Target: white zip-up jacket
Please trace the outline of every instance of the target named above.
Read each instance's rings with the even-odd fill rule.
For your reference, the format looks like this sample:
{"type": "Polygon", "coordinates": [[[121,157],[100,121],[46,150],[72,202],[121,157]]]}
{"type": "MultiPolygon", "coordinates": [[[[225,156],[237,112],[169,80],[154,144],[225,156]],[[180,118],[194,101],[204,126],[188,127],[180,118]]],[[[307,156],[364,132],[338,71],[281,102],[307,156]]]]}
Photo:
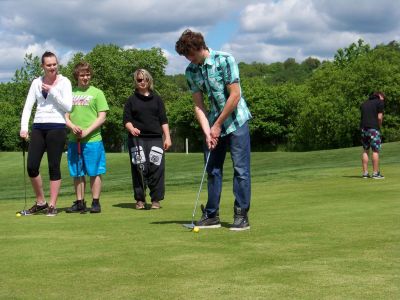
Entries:
{"type": "Polygon", "coordinates": [[[59,123],[66,124],[65,113],[71,111],[72,107],[72,87],[69,79],[61,75],[57,75],[58,77],[56,85],[51,88],[48,93],[47,98],[43,98],[42,89],[43,78],[39,77],[33,80],[26,100],[21,119],[21,131],[28,131],[28,127],[33,105],[37,102],[36,111],[33,123],[59,123]]]}

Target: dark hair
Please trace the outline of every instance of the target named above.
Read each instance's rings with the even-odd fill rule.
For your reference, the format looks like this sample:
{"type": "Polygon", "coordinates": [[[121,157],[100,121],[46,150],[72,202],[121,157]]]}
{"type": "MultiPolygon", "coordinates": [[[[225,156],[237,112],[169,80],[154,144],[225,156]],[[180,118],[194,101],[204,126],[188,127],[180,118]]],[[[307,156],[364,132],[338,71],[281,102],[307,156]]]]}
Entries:
{"type": "Polygon", "coordinates": [[[73,74],[75,79],[78,80],[79,74],[81,72],[89,72],[92,77],[93,73],[93,72],[91,67],[89,63],[85,61],[81,61],[75,65],[73,74]]]}
{"type": "Polygon", "coordinates": [[[384,101],[386,97],[384,93],[379,91],[375,91],[377,92],[374,92],[370,94],[370,98],[380,98],[382,97],[384,101]]]}
{"type": "Polygon", "coordinates": [[[203,35],[199,32],[194,32],[189,29],[186,29],[182,34],[178,41],[176,42],[175,49],[178,54],[181,55],[187,56],[188,55],[193,51],[198,51],[203,49],[207,49],[207,47],[205,43],[203,35]]]}
{"type": "Polygon", "coordinates": [[[44,52],[41,58],[41,63],[44,64],[44,62],[45,58],[50,57],[55,57],[57,61],[58,61],[58,60],[55,54],[49,51],[45,51],[47,52],[44,52]]]}

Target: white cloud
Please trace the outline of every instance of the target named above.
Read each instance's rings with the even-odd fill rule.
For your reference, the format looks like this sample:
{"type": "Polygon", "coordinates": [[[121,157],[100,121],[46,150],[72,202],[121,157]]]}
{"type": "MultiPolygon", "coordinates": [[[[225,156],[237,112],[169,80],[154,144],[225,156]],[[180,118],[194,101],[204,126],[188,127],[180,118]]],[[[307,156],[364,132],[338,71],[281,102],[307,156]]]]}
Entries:
{"type": "Polygon", "coordinates": [[[185,57],[181,56],[180,56],[174,52],[175,53],[172,53],[165,49],[163,49],[163,53],[166,58],[167,58],[168,62],[168,64],[166,68],[166,73],[169,74],[180,74],[184,73],[187,66],[189,62],[187,61],[185,57]]]}
{"type": "Polygon", "coordinates": [[[238,61],[250,62],[255,61],[267,62],[282,61],[292,57],[299,61],[311,56],[323,59],[331,59],[338,48],[345,47],[361,38],[373,46],[380,43],[386,43],[399,37],[400,23],[400,10],[395,1],[385,0],[379,2],[368,0],[359,1],[333,0],[265,0],[255,4],[250,4],[242,11],[240,22],[241,26],[239,34],[228,43],[224,44],[223,49],[233,54],[238,61]]]}
{"type": "Polygon", "coordinates": [[[351,1],[343,0],[315,0],[313,1],[315,9],[325,16],[328,23],[333,30],[348,31],[353,31],[366,34],[373,33],[384,33],[394,28],[398,28],[400,23],[400,10],[397,2],[392,0],[380,0],[379,2],[370,0],[355,0],[351,1]]]}
{"type": "MultiPolygon", "coordinates": [[[[40,56],[44,50],[53,50],[59,55],[60,62],[64,63],[77,51],[87,52],[99,43],[114,43],[124,47],[147,48],[156,46],[165,49],[169,61],[167,73],[183,73],[186,65],[186,60],[175,53],[174,48],[175,42],[184,29],[189,28],[203,32],[206,38],[213,42],[220,39],[221,50],[232,52],[238,61],[250,62],[254,61],[267,62],[282,61],[292,56],[299,61],[311,55],[321,59],[332,58],[338,48],[345,47],[361,38],[373,45],[400,39],[400,9],[397,2],[392,0],[352,0],[254,0],[240,1],[218,0],[204,0],[200,2],[195,0],[178,1],[174,0],[150,0],[139,2],[128,0],[89,0],[53,1],[50,6],[46,0],[15,0],[13,1],[0,1],[0,82],[9,79],[8,74],[13,74],[16,69],[22,65],[25,53],[30,52],[40,56]],[[226,36],[209,36],[208,33],[224,22],[231,24],[233,19],[237,26],[226,36]]],[[[221,27],[217,32],[221,34],[221,27]]]]}

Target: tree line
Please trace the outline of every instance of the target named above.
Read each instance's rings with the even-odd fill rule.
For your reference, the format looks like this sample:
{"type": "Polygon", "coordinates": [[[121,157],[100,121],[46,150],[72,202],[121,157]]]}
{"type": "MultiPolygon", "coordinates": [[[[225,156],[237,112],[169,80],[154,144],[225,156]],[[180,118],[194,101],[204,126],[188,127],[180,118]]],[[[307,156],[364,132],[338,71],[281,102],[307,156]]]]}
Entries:
{"type": "MultiPolygon", "coordinates": [[[[382,130],[384,142],[400,140],[400,117],[399,113],[400,95],[400,44],[395,41],[373,47],[360,40],[344,48],[338,50],[331,61],[323,61],[310,57],[299,63],[294,58],[289,58],[285,61],[268,64],[255,62],[249,64],[239,63],[242,91],[253,117],[250,123],[253,151],[279,150],[300,151],[339,148],[360,145],[359,131],[360,105],[373,91],[383,91],[386,95],[384,121],[382,130]]],[[[94,72],[92,84],[105,92],[110,108],[106,122],[102,128],[104,143],[107,151],[120,151],[126,148],[126,134],[122,122],[122,114],[124,103],[133,90],[132,74],[138,68],[144,68],[150,71],[154,78],[156,92],[160,94],[165,103],[173,142],[172,151],[184,151],[184,138],[190,138],[190,151],[200,151],[202,146],[202,137],[193,110],[193,106],[184,75],[165,75],[167,61],[160,48],[153,48],[148,50],[124,49],[116,45],[96,45],[88,54],[76,53],[65,66],[60,66],[60,72],[74,82],[72,74],[74,65],[83,59],[92,65],[94,72]]],[[[0,151],[17,151],[20,146],[19,134],[20,118],[27,93],[32,79],[41,75],[40,58],[27,54],[22,68],[18,69],[10,82],[0,84],[0,151]]]]}

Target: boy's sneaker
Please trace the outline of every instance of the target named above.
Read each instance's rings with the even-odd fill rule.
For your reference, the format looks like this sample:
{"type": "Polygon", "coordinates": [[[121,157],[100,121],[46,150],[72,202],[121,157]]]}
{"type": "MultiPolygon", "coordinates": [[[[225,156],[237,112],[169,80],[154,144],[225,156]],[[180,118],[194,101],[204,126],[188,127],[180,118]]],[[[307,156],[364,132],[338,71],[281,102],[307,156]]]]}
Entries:
{"type": "Polygon", "coordinates": [[[221,227],[220,220],[218,215],[217,213],[215,217],[209,217],[205,211],[203,211],[203,214],[200,220],[196,222],[196,227],[201,228],[219,228],[221,227]]]}
{"type": "Polygon", "coordinates": [[[203,215],[201,219],[200,220],[196,222],[196,227],[204,229],[205,228],[220,228],[221,226],[219,217],[208,217],[207,215],[203,215]]]}
{"type": "Polygon", "coordinates": [[[241,231],[250,229],[250,225],[248,220],[247,211],[237,207],[234,207],[234,221],[230,228],[230,230],[235,231],[241,231]]]}
{"type": "Polygon", "coordinates": [[[362,175],[363,180],[364,179],[366,179],[370,178],[369,173],[366,173],[362,175]]]}
{"type": "Polygon", "coordinates": [[[374,179],[384,179],[385,177],[379,172],[375,173],[372,175],[373,180],[374,179]]]}
{"type": "Polygon", "coordinates": [[[72,206],[66,210],[66,213],[80,213],[86,211],[86,202],[83,200],[77,200],[75,201],[74,201],[72,206]]]}
{"type": "Polygon", "coordinates": [[[101,211],[101,206],[99,201],[92,201],[92,204],[90,209],[90,213],[100,213],[101,211]]]}
{"type": "Polygon", "coordinates": [[[52,206],[49,206],[47,212],[47,216],[49,217],[53,217],[57,215],[57,213],[58,213],[56,208],[52,206]]]}
{"type": "Polygon", "coordinates": [[[32,215],[37,213],[43,211],[48,208],[48,205],[46,201],[46,203],[42,205],[38,205],[36,202],[30,209],[23,211],[23,213],[21,214],[28,216],[28,215],[32,215]]]}

